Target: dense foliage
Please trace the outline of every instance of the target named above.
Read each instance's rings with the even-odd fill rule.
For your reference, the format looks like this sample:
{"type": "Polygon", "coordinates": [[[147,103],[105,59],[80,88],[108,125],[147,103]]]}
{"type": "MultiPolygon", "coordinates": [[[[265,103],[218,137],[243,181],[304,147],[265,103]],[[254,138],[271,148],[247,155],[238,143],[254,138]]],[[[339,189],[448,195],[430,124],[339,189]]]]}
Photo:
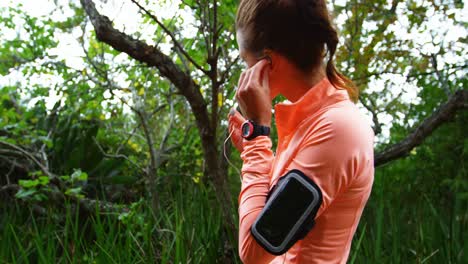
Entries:
{"type": "MultiPolygon", "coordinates": [[[[234,23],[237,1],[95,1],[97,12],[108,16],[114,29],[151,46],[146,50],[126,51],[123,42],[103,38],[96,30],[88,0],[76,1],[49,1],[50,8],[41,14],[34,13],[30,6],[15,3],[0,4],[0,205],[0,263],[140,263],[238,263],[235,228],[237,196],[240,186],[238,169],[241,165],[238,153],[225,141],[227,134],[225,117],[234,103],[232,99],[239,74],[245,67],[237,56],[234,23]],[[148,57],[167,59],[171,62],[155,63],[148,57]]],[[[330,1],[341,36],[336,66],[362,90],[359,105],[372,124],[377,137],[375,149],[377,154],[404,140],[459,91],[467,89],[466,8],[462,1],[330,1]]],[[[377,167],[373,191],[355,236],[349,263],[468,263],[468,245],[465,241],[468,224],[468,149],[466,100],[441,125],[423,136],[424,140],[408,153],[377,167]]]]}

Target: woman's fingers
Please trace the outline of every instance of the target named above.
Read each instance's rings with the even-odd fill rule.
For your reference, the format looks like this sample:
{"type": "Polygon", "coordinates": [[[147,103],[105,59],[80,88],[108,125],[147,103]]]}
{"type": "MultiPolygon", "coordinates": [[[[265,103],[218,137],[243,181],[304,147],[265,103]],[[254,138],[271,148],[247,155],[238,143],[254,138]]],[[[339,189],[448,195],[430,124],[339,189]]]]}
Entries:
{"type": "Polygon", "coordinates": [[[233,108],[231,111],[234,112],[230,115],[229,119],[236,124],[237,124],[241,125],[245,120],[245,119],[238,111],[233,108]]]}
{"type": "Polygon", "coordinates": [[[245,71],[241,74],[243,78],[239,83],[239,86],[237,91],[237,95],[244,93],[249,85],[250,81],[250,79],[249,81],[251,73],[250,69],[245,71]]]}
{"type": "Polygon", "coordinates": [[[260,86],[265,89],[268,89],[268,83],[265,83],[264,78],[269,76],[268,75],[266,70],[269,66],[269,63],[267,59],[262,59],[253,66],[252,69],[251,82],[256,86],[260,86]],[[267,84],[266,88],[265,84],[267,84]]]}
{"type": "Polygon", "coordinates": [[[241,126],[245,119],[235,108],[232,108],[229,114],[229,125],[228,125],[230,136],[231,134],[231,140],[233,144],[239,152],[242,152],[243,147],[242,144],[241,130],[241,126]]]}
{"type": "Polygon", "coordinates": [[[255,89],[268,83],[263,80],[266,75],[266,78],[268,74],[264,74],[265,68],[269,65],[269,61],[267,59],[263,59],[258,62],[252,67],[241,73],[238,85],[238,89],[236,92],[236,97],[241,93],[247,92],[249,88],[250,89],[255,89]]]}
{"type": "Polygon", "coordinates": [[[240,76],[238,84],[238,90],[243,85],[245,81],[245,77],[246,73],[247,72],[243,71],[240,76]]]}
{"type": "Polygon", "coordinates": [[[238,100],[239,99],[238,96],[239,91],[241,88],[245,79],[245,72],[242,72],[240,75],[237,88],[235,92],[235,98],[238,100]]]}
{"type": "Polygon", "coordinates": [[[236,98],[238,102],[241,112],[245,115],[246,107],[246,103],[245,100],[247,91],[248,93],[248,88],[250,85],[249,81],[251,72],[250,73],[250,69],[242,73],[242,75],[243,79],[236,92],[236,98]]]}
{"type": "Polygon", "coordinates": [[[239,86],[236,92],[236,96],[241,112],[247,119],[251,119],[268,125],[271,118],[271,105],[269,91],[268,71],[269,63],[268,59],[262,59],[253,66],[241,74],[241,78],[239,81],[239,86]]]}

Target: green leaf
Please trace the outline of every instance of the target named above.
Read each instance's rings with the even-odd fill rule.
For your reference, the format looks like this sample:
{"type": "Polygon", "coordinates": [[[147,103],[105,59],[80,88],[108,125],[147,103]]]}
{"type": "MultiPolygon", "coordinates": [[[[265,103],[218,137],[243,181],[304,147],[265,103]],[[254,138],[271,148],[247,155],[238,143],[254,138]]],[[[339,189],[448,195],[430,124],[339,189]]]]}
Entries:
{"type": "Polygon", "coordinates": [[[25,199],[30,197],[38,191],[35,189],[30,189],[24,190],[26,189],[20,189],[15,195],[16,198],[21,199],[25,199]]]}
{"type": "Polygon", "coordinates": [[[48,198],[45,194],[41,193],[37,193],[32,196],[33,200],[38,201],[44,201],[48,199],[48,198]]]}
{"type": "Polygon", "coordinates": [[[71,178],[71,177],[67,175],[62,175],[64,176],[60,176],[59,178],[65,181],[69,181],[71,178]]]}
{"type": "Polygon", "coordinates": [[[35,187],[40,184],[39,180],[37,179],[33,180],[19,180],[19,185],[22,187],[27,188],[31,188],[35,187]]]}
{"type": "Polygon", "coordinates": [[[75,188],[70,188],[66,190],[65,194],[71,196],[78,196],[76,197],[80,196],[80,194],[82,189],[81,187],[77,187],[75,188]]]}
{"type": "Polygon", "coordinates": [[[49,178],[46,176],[40,176],[38,179],[40,184],[43,185],[47,185],[49,182],[49,178]]]}
{"type": "Polygon", "coordinates": [[[87,173],[83,172],[79,169],[77,170],[71,175],[71,179],[74,181],[85,181],[89,178],[88,177],[87,173]]]}

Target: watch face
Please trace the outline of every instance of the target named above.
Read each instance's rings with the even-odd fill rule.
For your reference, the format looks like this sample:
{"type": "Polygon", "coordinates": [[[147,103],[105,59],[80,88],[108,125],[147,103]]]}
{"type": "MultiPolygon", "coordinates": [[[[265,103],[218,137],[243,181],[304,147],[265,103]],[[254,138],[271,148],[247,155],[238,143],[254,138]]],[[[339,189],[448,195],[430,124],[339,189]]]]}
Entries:
{"type": "Polygon", "coordinates": [[[245,137],[245,138],[250,136],[253,132],[253,128],[252,124],[248,123],[250,122],[245,122],[242,126],[242,136],[245,137]]]}

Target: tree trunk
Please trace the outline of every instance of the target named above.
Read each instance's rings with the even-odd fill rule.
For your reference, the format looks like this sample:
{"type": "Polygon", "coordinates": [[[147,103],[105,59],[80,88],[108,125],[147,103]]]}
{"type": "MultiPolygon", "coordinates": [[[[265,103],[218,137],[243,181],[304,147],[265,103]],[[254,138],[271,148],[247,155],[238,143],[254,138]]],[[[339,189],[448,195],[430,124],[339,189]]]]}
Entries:
{"type": "Polygon", "coordinates": [[[213,181],[217,198],[223,210],[225,229],[228,233],[235,232],[234,218],[231,215],[231,201],[229,191],[225,179],[226,175],[220,173],[220,169],[218,157],[216,134],[216,127],[211,127],[211,121],[207,109],[207,104],[200,91],[200,88],[188,74],[183,71],[175,64],[171,58],[163,53],[155,47],[151,46],[140,40],[135,39],[115,29],[109,19],[98,12],[92,0],[80,0],[81,3],[92,23],[96,32],[96,36],[98,40],[108,44],[118,51],[126,53],[131,57],[150,66],[156,67],[160,72],[162,77],[166,78],[177,87],[179,91],[187,100],[193,112],[201,139],[205,163],[205,175],[213,181]]]}

